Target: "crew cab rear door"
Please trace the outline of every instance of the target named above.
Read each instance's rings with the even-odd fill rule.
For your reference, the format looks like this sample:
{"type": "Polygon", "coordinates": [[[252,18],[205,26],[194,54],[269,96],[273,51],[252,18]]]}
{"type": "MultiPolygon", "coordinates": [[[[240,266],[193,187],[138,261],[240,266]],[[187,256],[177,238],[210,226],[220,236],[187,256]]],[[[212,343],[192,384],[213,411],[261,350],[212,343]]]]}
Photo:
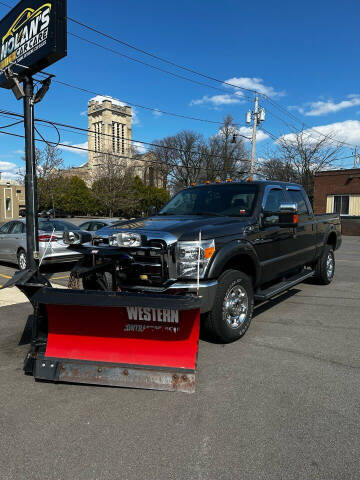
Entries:
{"type": "Polygon", "coordinates": [[[316,227],[313,212],[309,201],[304,191],[300,187],[288,185],[286,188],[287,201],[291,203],[297,203],[299,221],[296,230],[293,243],[294,252],[294,258],[296,261],[297,266],[304,265],[311,262],[315,258],[317,241],[316,236],[316,227]]]}
{"type": "Polygon", "coordinates": [[[256,239],[253,240],[253,244],[261,264],[261,275],[263,284],[279,277],[293,267],[292,260],[292,255],[295,249],[293,233],[293,229],[281,227],[278,224],[279,219],[280,205],[286,202],[285,190],[279,185],[267,185],[264,191],[262,203],[262,207],[263,215],[261,227],[257,235],[256,239]]]}

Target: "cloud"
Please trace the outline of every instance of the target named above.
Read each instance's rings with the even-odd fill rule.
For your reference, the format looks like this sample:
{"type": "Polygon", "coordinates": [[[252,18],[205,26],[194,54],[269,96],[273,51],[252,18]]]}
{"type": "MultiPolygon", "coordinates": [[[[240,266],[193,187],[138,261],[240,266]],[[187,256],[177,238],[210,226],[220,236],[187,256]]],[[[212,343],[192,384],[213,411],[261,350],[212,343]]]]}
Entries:
{"type": "Polygon", "coordinates": [[[87,141],[79,144],[75,144],[71,145],[69,141],[64,141],[62,142],[64,145],[57,147],[65,151],[70,151],[76,154],[83,156],[87,156],[88,154],[89,153],[85,150],[81,150],[83,149],[87,149],[88,147],[88,143],[87,141]]]}
{"type": "Polygon", "coordinates": [[[109,100],[114,104],[118,106],[122,106],[123,107],[128,106],[123,102],[119,101],[119,100],[114,98],[110,96],[106,96],[98,95],[89,100],[89,102],[93,101],[99,103],[101,103],[106,100],[109,101],[109,100]]]}
{"type": "Polygon", "coordinates": [[[0,166],[1,178],[5,180],[17,180],[19,175],[19,171],[21,170],[19,166],[12,162],[2,161],[0,161],[0,166]]]}
{"type": "Polygon", "coordinates": [[[156,117],[159,117],[163,115],[164,114],[160,111],[156,109],[153,111],[153,115],[156,117]]]}
{"type": "MultiPolygon", "coordinates": [[[[236,131],[241,135],[248,137],[247,139],[243,138],[244,142],[250,142],[252,137],[252,128],[243,126],[244,127],[239,127],[236,131]]],[[[259,142],[266,140],[270,137],[270,136],[260,129],[257,129],[256,141],[259,142]]]]}
{"type": "Polygon", "coordinates": [[[215,107],[217,107],[221,105],[225,105],[234,104],[244,103],[244,101],[236,97],[242,96],[236,92],[233,96],[229,94],[209,96],[206,95],[199,99],[193,100],[190,102],[190,106],[196,105],[209,104],[215,107]]]}
{"type": "MultiPolygon", "coordinates": [[[[304,130],[305,135],[309,136],[309,141],[316,141],[324,135],[331,135],[338,140],[355,145],[360,144],[360,121],[356,120],[346,120],[348,121],[334,123],[325,125],[315,126],[311,129],[304,130]]],[[[292,141],[295,139],[295,135],[292,133],[280,136],[279,140],[283,139],[288,141],[292,141]]]]}
{"type": "Polygon", "coordinates": [[[83,110],[85,111],[80,112],[80,116],[87,116],[88,114],[88,110],[83,110]]]}
{"type": "Polygon", "coordinates": [[[338,102],[335,102],[332,100],[309,102],[306,103],[302,106],[293,106],[289,107],[289,109],[298,111],[303,114],[307,116],[319,116],[337,112],[341,110],[349,108],[360,105],[360,94],[351,94],[346,97],[346,99],[338,102]]]}
{"type": "Polygon", "coordinates": [[[244,103],[246,101],[244,97],[244,91],[235,87],[239,87],[251,90],[255,90],[260,93],[272,97],[279,97],[285,95],[285,93],[276,91],[272,86],[264,85],[263,79],[255,77],[233,77],[226,80],[223,84],[224,88],[233,90],[233,92],[228,94],[223,94],[210,96],[206,95],[199,99],[191,100],[190,106],[207,104],[216,109],[222,105],[227,105],[244,103]],[[229,84],[234,86],[227,85],[229,84]]]}
{"type": "MultiPolygon", "coordinates": [[[[281,91],[277,91],[271,86],[267,86],[263,84],[264,80],[260,78],[256,77],[234,77],[224,81],[226,82],[225,86],[229,83],[235,86],[257,91],[259,93],[266,95],[270,97],[280,97],[285,95],[285,92],[281,91]]],[[[233,88],[232,86],[228,88],[233,88]]]]}
{"type": "Polygon", "coordinates": [[[12,153],[19,155],[23,155],[25,154],[24,150],[19,149],[19,150],[12,151],[14,152],[12,153]]]}
{"type": "Polygon", "coordinates": [[[132,143],[133,146],[139,154],[143,154],[146,153],[147,149],[146,145],[143,144],[135,141],[133,142],[132,143]]]}
{"type": "Polygon", "coordinates": [[[139,118],[137,109],[134,107],[132,107],[132,125],[140,125],[140,118],[139,118]]]}

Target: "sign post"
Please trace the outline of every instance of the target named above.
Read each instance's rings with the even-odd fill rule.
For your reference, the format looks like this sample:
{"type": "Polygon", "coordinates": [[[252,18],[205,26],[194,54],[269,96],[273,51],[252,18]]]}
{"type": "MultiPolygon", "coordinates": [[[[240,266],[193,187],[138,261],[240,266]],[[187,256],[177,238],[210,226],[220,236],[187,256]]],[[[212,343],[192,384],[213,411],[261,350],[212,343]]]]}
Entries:
{"type": "Polygon", "coordinates": [[[34,129],[34,89],[32,77],[24,77],[23,86],[25,96],[23,100],[24,104],[24,118],[25,140],[25,156],[26,164],[25,185],[26,207],[26,221],[27,243],[27,267],[33,269],[37,268],[39,256],[38,239],[38,224],[37,215],[38,211],[37,200],[37,186],[36,169],[35,152],[34,129]]]}
{"type": "Polygon", "coordinates": [[[37,269],[39,257],[38,234],[38,220],[36,163],[35,152],[34,125],[34,104],[42,100],[50,85],[50,78],[41,81],[42,86],[34,95],[34,88],[33,75],[67,55],[67,0],[21,0],[0,22],[0,87],[12,90],[18,100],[23,98],[24,106],[25,150],[26,165],[25,186],[26,208],[27,256],[27,268],[37,269]],[[19,83],[23,81],[23,89],[19,83]]]}

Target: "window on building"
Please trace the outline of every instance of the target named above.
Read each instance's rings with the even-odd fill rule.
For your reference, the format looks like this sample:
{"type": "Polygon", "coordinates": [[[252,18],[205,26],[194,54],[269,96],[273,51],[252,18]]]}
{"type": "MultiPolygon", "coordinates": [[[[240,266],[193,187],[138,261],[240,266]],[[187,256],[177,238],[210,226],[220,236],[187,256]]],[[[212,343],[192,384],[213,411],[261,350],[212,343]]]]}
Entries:
{"type": "Polygon", "coordinates": [[[336,195],[334,196],[333,209],[333,213],[336,213],[342,215],[349,215],[349,195],[336,195]]]}
{"type": "Polygon", "coordinates": [[[7,212],[11,211],[11,198],[6,198],[6,211],[9,211],[7,212]]]}
{"type": "Polygon", "coordinates": [[[125,125],[118,122],[112,122],[112,129],[113,149],[113,153],[124,154],[125,154],[125,125]]]}
{"type": "Polygon", "coordinates": [[[101,121],[99,122],[94,123],[94,128],[95,136],[94,141],[95,139],[95,151],[97,152],[101,152],[102,146],[102,123],[101,121]]]}
{"type": "Polygon", "coordinates": [[[16,190],[17,195],[18,194],[21,194],[23,192],[20,190],[16,190]]]}

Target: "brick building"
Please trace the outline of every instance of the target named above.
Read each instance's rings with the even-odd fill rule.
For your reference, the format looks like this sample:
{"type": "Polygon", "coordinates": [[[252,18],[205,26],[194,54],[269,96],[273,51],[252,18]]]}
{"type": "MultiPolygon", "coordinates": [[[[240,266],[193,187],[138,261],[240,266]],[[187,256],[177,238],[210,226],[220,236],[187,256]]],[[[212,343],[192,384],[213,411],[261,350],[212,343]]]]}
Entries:
{"type": "Polygon", "coordinates": [[[360,169],[343,169],[341,170],[333,170],[320,172],[316,174],[314,188],[314,209],[315,213],[337,213],[341,215],[343,232],[346,235],[360,235],[360,169]]]}
{"type": "Polygon", "coordinates": [[[0,171],[0,222],[3,222],[19,218],[19,211],[25,208],[25,190],[24,186],[15,181],[11,180],[2,180],[0,171]]]}

